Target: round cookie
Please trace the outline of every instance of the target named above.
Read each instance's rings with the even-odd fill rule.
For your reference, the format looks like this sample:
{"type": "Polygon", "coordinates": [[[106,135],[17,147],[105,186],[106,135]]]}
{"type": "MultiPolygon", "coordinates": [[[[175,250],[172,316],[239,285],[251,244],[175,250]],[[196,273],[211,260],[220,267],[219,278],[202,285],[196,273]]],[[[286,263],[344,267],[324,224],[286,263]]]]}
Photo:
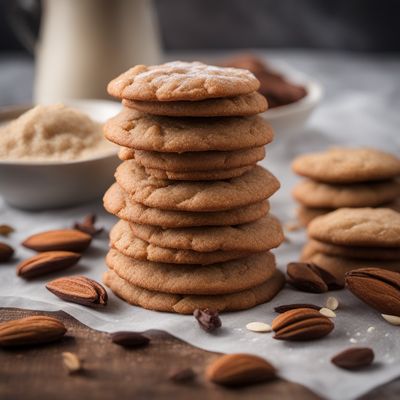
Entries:
{"type": "Polygon", "coordinates": [[[107,87],[108,93],[114,97],[134,100],[151,101],[193,101],[247,94],[258,90],[260,83],[250,71],[237,68],[227,68],[207,65],[199,62],[188,62],[176,61],[154,66],[137,65],[111,81],[107,87]]]}
{"type": "Polygon", "coordinates": [[[259,252],[269,250],[278,246],[283,242],[284,238],[283,232],[279,221],[270,214],[254,222],[249,223],[236,226],[212,227],[201,227],[189,228],[167,229],[149,225],[142,225],[134,223],[129,223],[134,234],[143,240],[161,247],[179,249],[193,250],[199,252],[212,252],[220,250],[225,251],[259,252]]]}
{"type": "Polygon", "coordinates": [[[359,268],[376,267],[396,271],[400,271],[400,261],[365,260],[345,258],[346,257],[332,256],[321,253],[315,253],[315,254],[302,261],[305,261],[314,263],[330,273],[344,286],[344,277],[346,272],[359,268]]]}
{"type": "Polygon", "coordinates": [[[372,207],[381,205],[385,203],[390,202],[400,196],[400,182],[393,180],[371,182],[350,184],[329,184],[307,180],[303,180],[296,185],[293,191],[294,198],[303,205],[312,208],[329,208],[352,207],[372,207]]]}
{"type": "Polygon", "coordinates": [[[122,103],[124,106],[135,109],[139,111],[153,115],[181,117],[192,117],[247,116],[254,115],[265,112],[268,107],[266,98],[258,92],[253,92],[248,94],[239,96],[209,99],[197,101],[175,101],[171,102],[149,101],[137,101],[124,99],[122,103]]]}
{"type": "Polygon", "coordinates": [[[254,165],[250,166],[246,166],[237,168],[218,170],[202,171],[176,172],[178,171],[168,171],[160,169],[148,168],[144,168],[147,174],[154,177],[158,179],[177,180],[198,181],[221,180],[229,179],[241,176],[246,172],[254,168],[254,165]]]}
{"type": "Polygon", "coordinates": [[[270,206],[267,200],[246,206],[226,211],[214,212],[199,212],[177,211],[162,210],[154,208],[150,208],[134,201],[115,183],[109,188],[104,197],[103,201],[105,209],[110,213],[115,215],[121,219],[142,224],[154,225],[169,228],[177,228],[201,226],[216,226],[235,225],[252,222],[264,216],[268,213],[270,206]]]}
{"type": "Polygon", "coordinates": [[[124,108],[120,113],[106,122],[104,126],[104,134],[107,139],[119,145],[139,150],[180,153],[198,151],[228,151],[244,149],[265,145],[273,140],[273,131],[269,124],[260,116],[242,117],[196,118],[180,118],[151,116],[132,109],[124,108]]]}
{"type": "MultiPolygon", "coordinates": [[[[315,218],[319,216],[324,215],[331,212],[335,210],[330,208],[313,208],[300,205],[297,209],[297,218],[301,225],[305,227],[315,218]]],[[[392,202],[383,204],[377,207],[382,208],[389,208],[394,210],[400,212],[399,202],[394,201],[392,202]]]]}
{"type": "Polygon", "coordinates": [[[342,208],[325,215],[315,218],[308,226],[308,235],[313,239],[323,242],[347,246],[396,247],[400,247],[400,213],[386,208],[342,208]]]}
{"type": "Polygon", "coordinates": [[[183,250],[168,248],[164,248],[147,242],[135,236],[132,231],[127,221],[120,221],[110,230],[110,242],[111,246],[126,256],[138,260],[147,260],[156,262],[178,264],[190,264],[205,265],[219,263],[241,258],[246,256],[249,252],[233,251],[215,251],[206,253],[202,253],[191,250],[183,250]]]}
{"type": "Polygon", "coordinates": [[[334,209],[317,208],[313,208],[307,207],[300,205],[297,209],[296,213],[298,221],[299,221],[301,225],[305,227],[315,218],[319,216],[324,215],[330,212],[334,211],[334,209]]]}
{"type": "Polygon", "coordinates": [[[125,256],[115,250],[110,250],[106,258],[106,262],[109,268],[130,284],[149,290],[166,293],[200,295],[213,295],[231,293],[245,290],[263,283],[272,277],[276,269],[274,256],[268,252],[261,253],[238,260],[204,266],[170,264],[136,260],[125,256]]]}
{"type": "Polygon", "coordinates": [[[400,261],[400,248],[366,247],[347,246],[343,246],[320,242],[315,240],[310,240],[304,247],[302,253],[302,258],[307,258],[316,253],[323,253],[328,255],[349,258],[368,260],[388,260],[386,261],[395,260],[400,261]]]}
{"type": "Polygon", "coordinates": [[[141,166],[149,168],[154,168],[171,171],[187,172],[192,171],[201,171],[220,170],[244,167],[244,166],[253,165],[265,157],[265,146],[254,147],[254,148],[232,151],[210,151],[200,152],[172,153],[152,152],[137,150],[136,151],[126,148],[128,150],[124,156],[127,159],[135,159],[141,166]]]}
{"type": "Polygon", "coordinates": [[[375,149],[367,148],[337,148],[332,148],[324,152],[307,154],[297,157],[291,165],[295,173],[319,181],[329,183],[351,183],[390,179],[400,175],[400,160],[393,155],[375,149]]]}
{"type": "Polygon", "coordinates": [[[256,166],[248,172],[239,177],[228,180],[205,182],[195,182],[160,180],[146,174],[144,168],[139,166],[133,159],[124,162],[117,168],[115,176],[118,183],[135,201],[150,207],[169,210],[192,211],[221,211],[228,210],[257,203],[268,198],[279,189],[280,185],[277,179],[269,172],[260,166],[256,166]]]}
{"type": "Polygon", "coordinates": [[[262,284],[250,289],[235,293],[222,295],[189,295],[185,296],[176,294],[169,294],[151,291],[131,285],[126,281],[121,278],[111,270],[105,273],[103,277],[104,282],[116,295],[132,305],[136,305],[147,309],[166,312],[173,312],[181,314],[192,314],[195,309],[203,309],[207,308],[223,312],[236,311],[248,309],[269,301],[276,296],[285,284],[285,279],[283,274],[277,270],[271,278],[262,284]]]}

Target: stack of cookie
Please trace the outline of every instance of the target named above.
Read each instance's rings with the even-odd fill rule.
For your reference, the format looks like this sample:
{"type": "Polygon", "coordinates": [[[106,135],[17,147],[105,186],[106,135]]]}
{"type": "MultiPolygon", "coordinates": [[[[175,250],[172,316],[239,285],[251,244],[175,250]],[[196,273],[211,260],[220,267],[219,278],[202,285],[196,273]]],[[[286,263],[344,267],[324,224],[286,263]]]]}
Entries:
{"type": "Polygon", "coordinates": [[[105,208],[120,219],[110,233],[111,249],[105,259],[109,268],[104,277],[105,283],[120,297],[130,303],[154,310],[190,314],[197,308],[208,308],[225,311],[246,309],[269,300],[283,287],[284,277],[276,269],[274,257],[269,250],[280,245],[284,238],[279,222],[269,214],[268,198],[279,188],[279,182],[271,173],[256,164],[264,155],[264,145],[272,141],[273,133],[269,125],[257,114],[266,110],[267,104],[263,96],[256,93],[260,82],[249,72],[241,69],[213,67],[198,63],[173,62],[158,66],[135,66],[108,84],[109,94],[122,99],[124,109],[105,124],[105,135],[111,141],[121,146],[120,157],[123,161],[116,171],[116,182],[104,196],[105,208]]]}
{"type": "Polygon", "coordinates": [[[390,154],[370,148],[332,148],[325,152],[308,154],[297,157],[292,164],[294,172],[307,178],[296,185],[293,191],[293,196],[300,204],[298,211],[298,218],[300,223],[305,226],[316,217],[342,207],[385,207],[398,209],[397,202],[400,196],[400,159],[390,154]]]}
{"type": "Polygon", "coordinates": [[[391,270],[400,271],[400,213],[386,208],[342,208],[325,215],[315,218],[309,225],[307,230],[310,240],[303,249],[302,257],[303,261],[312,262],[324,269],[343,282],[344,274],[353,269],[368,267],[378,267],[391,270]]]}

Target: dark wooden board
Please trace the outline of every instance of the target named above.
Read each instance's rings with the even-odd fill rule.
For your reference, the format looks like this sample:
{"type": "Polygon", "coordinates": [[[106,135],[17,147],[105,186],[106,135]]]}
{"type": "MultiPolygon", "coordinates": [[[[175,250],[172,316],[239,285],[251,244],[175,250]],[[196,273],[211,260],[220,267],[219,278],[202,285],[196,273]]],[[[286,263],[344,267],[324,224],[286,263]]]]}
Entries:
{"type": "MultiPolygon", "coordinates": [[[[55,400],[80,399],[84,400],[127,399],[134,400],[146,399],[203,400],[242,399],[316,400],[320,398],[300,385],[282,380],[240,389],[226,389],[204,381],[203,374],[206,365],[219,355],[198,349],[163,332],[149,332],[152,342],[147,348],[127,350],[112,343],[108,335],[88,328],[63,312],[50,313],[13,309],[0,309],[0,320],[3,321],[38,314],[52,315],[63,321],[68,328],[67,337],[60,342],[33,348],[9,350],[0,350],[0,400],[55,400]],[[63,365],[61,353],[65,351],[76,353],[84,362],[84,372],[74,375],[69,375],[63,365]],[[196,380],[189,384],[178,384],[167,379],[172,369],[189,367],[193,367],[197,374],[196,380]]],[[[393,384],[370,394],[365,400],[382,399],[381,393],[385,393],[385,399],[397,399],[399,385],[393,384]]]]}

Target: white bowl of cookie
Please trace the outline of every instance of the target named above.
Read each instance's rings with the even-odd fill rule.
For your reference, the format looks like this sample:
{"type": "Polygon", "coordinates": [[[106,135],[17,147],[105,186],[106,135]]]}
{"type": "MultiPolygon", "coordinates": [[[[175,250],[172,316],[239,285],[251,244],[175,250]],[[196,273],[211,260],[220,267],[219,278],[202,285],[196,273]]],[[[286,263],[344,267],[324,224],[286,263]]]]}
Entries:
{"type": "Polygon", "coordinates": [[[0,194],[6,203],[18,208],[29,210],[41,210],[78,205],[101,197],[113,180],[113,173],[119,161],[117,156],[118,148],[105,140],[102,134],[102,123],[120,109],[120,105],[114,102],[98,100],[72,100],[61,104],[31,107],[4,107],[0,112],[0,194]]]}
{"type": "Polygon", "coordinates": [[[266,61],[262,58],[251,54],[240,54],[223,62],[222,65],[248,69],[259,79],[260,83],[259,92],[265,96],[269,104],[269,109],[263,113],[264,118],[271,124],[278,137],[282,134],[301,132],[312,113],[320,102],[323,94],[322,86],[316,81],[286,64],[282,62],[272,62],[266,61]]]}

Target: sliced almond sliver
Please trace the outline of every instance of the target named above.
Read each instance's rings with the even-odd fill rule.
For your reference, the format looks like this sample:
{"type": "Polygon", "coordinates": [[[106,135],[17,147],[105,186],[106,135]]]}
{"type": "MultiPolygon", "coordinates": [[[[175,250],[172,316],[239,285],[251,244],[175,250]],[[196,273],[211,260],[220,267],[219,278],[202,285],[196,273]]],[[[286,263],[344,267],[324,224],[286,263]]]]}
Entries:
{"type": "Polygon", "coordinates": [[[337,298],[333,297],[328,297],[325,307],[333,311],[337,309],[339,305],[337,298]]]}
{"type": "Polygon", "coordinates": [[[335,318],[336,316],[335,312],[328,308],[324,307],[319,310],[320,314],[321,314],[329,318],[335,318]]]}
{"type": "Polygon", "coordinates": [[[396,316],[384,314],[381,314],[384,319],[388,322],[393,325],[400,326],[400,316],[396,316]]]}
{"type": "Polygon", "coordinates": [[[270,332],[272,331],[272,327],[268,324],[261,322],[251,322],[246,325],[246,328],[251,331],[256,332],[270,332]]]}

